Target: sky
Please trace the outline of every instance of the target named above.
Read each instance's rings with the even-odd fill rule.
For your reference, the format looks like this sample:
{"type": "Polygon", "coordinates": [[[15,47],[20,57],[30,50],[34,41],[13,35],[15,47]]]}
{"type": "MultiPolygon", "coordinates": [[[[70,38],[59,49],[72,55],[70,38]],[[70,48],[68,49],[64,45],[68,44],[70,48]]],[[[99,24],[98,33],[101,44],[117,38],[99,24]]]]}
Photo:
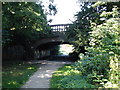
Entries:
{"type": "Polygon", "coordinates": [[[80,7],[79,3],[75,3],[79,0],[54,0],[54,5],[55,3],[58,12],[57,13],[55,16],[48,16],[48,19],[50,19],[50,18],[54,20],[50,23],[50,25],[57,24],[67,24],[72,23],[73,20],[74,22],[74,16],[76,13],[76,12],[80,11],[80,7]]]}

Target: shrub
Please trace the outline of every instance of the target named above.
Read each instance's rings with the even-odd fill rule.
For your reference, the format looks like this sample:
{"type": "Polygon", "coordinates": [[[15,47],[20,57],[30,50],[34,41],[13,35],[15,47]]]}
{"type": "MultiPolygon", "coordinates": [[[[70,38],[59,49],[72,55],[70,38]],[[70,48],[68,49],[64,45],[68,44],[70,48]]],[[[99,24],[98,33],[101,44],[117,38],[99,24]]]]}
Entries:
{"type": "Polygon", "coordinates": [[[90,46],[86,47],[87,51],[87,55],[79,54],[80,60],[75,65],[79,71],[81,71],[83,75],[87,76],[87,81],[98,86],[98,87],[102,86],[103,87],[111,88],[110,84],[111,86],[112,84],[112,88],[114,88],[118,87],[118,82],[120,77],[118,77],[119,73],[118,72],[118,60],[120,60],[119,53],[120,55],[120,50],[119,45],[120,47],[120,42],[119,35],[120,37],[120,32],[119,30],[120,26],[119,21],[120,23],[119,12],[117,11],[117,7],[114,7],[112,12],[104,12],[100,14],[101,18],[106,18],[106,22],[102,24],[98,25],[94,24],[96,23],[91,23],[92,32],[91,30],[90,35],[90,40],[89,38],[90,43],[90,46]],[[108,19],[107,20],[106,14],[108,14],[107,16],[111,15],[112,17],[108,19]],[[95,26],[92,26],[93,25],[95,26]]]}

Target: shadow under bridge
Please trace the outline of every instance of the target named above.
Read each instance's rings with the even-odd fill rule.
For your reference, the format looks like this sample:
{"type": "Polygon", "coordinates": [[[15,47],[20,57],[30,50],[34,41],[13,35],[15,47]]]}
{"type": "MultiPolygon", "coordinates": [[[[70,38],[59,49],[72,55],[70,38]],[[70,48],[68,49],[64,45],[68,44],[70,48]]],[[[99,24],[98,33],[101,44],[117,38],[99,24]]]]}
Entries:
{"type": "Polygon", "coordinates": [[[59,24],[57,25],[51,25],[50,28],[51,26],[51,31],[54,36],[54,37],[45,38],[41,39],[35,43],[34,43],[33,47],[35,51],[34,58],[37,59],[45,57],[50,56],[54,53],[52,52],[51,52],[55,47],[56,46],[62,44],[69,44],[68,40],[66,36],[66,33],[68,29],[66,28],[69,28],[70,24],[59,24]]]}

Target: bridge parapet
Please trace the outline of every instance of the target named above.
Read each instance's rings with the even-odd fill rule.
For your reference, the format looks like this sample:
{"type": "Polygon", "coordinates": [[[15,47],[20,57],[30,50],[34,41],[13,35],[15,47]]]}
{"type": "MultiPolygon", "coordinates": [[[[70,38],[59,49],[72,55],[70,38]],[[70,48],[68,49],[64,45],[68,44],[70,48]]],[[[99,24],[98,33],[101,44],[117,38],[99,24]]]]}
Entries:
{"type": "Polygon", "coordinates": [[[50,26],[52,30],[52,32],[63,32],[67,31],[67,27],[68,29],[71,24],[57,24],[55,25],[50,25],[50,26]]]}
{"type": "Polygon", "coordinates": [[[57,36],[62,39],[62,40],[67,42],[68,40],[66,32],[69,30],[67,28],[71,27],[69,26],[73,24],[57,24],[55,25],[50,25],[52,34],[55,34],[53,35],[57,36]]]}

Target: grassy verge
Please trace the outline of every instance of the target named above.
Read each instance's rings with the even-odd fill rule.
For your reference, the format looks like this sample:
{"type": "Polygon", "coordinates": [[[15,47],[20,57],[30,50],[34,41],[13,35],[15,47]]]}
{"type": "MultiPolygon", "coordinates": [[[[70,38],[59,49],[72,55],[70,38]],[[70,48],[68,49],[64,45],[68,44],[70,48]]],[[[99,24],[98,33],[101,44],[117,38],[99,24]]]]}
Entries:
{"type": "Polygon", "coordinates": [[[87,77],[82,76],[82,73],[80,71],[76,70],[74,69],[76,68],[72,68],[75,66],[69,65],[65,65],[64,67],[60,68],[54,73],[50,82],[50,88],[95,88],[95,86],[91,84],[87,83],[86,78],[87,77]]]}
{"type": "Polygon", "coordinates": [[[11,65],[6,67],[7,66],[3,67],[2,74],[2,88],[20,88],[24,83],[25,85],[25,83],[34,72],[37,71],[38,67],[39,66],[34,64],[20,63],[15,63],[11,65]]]}

